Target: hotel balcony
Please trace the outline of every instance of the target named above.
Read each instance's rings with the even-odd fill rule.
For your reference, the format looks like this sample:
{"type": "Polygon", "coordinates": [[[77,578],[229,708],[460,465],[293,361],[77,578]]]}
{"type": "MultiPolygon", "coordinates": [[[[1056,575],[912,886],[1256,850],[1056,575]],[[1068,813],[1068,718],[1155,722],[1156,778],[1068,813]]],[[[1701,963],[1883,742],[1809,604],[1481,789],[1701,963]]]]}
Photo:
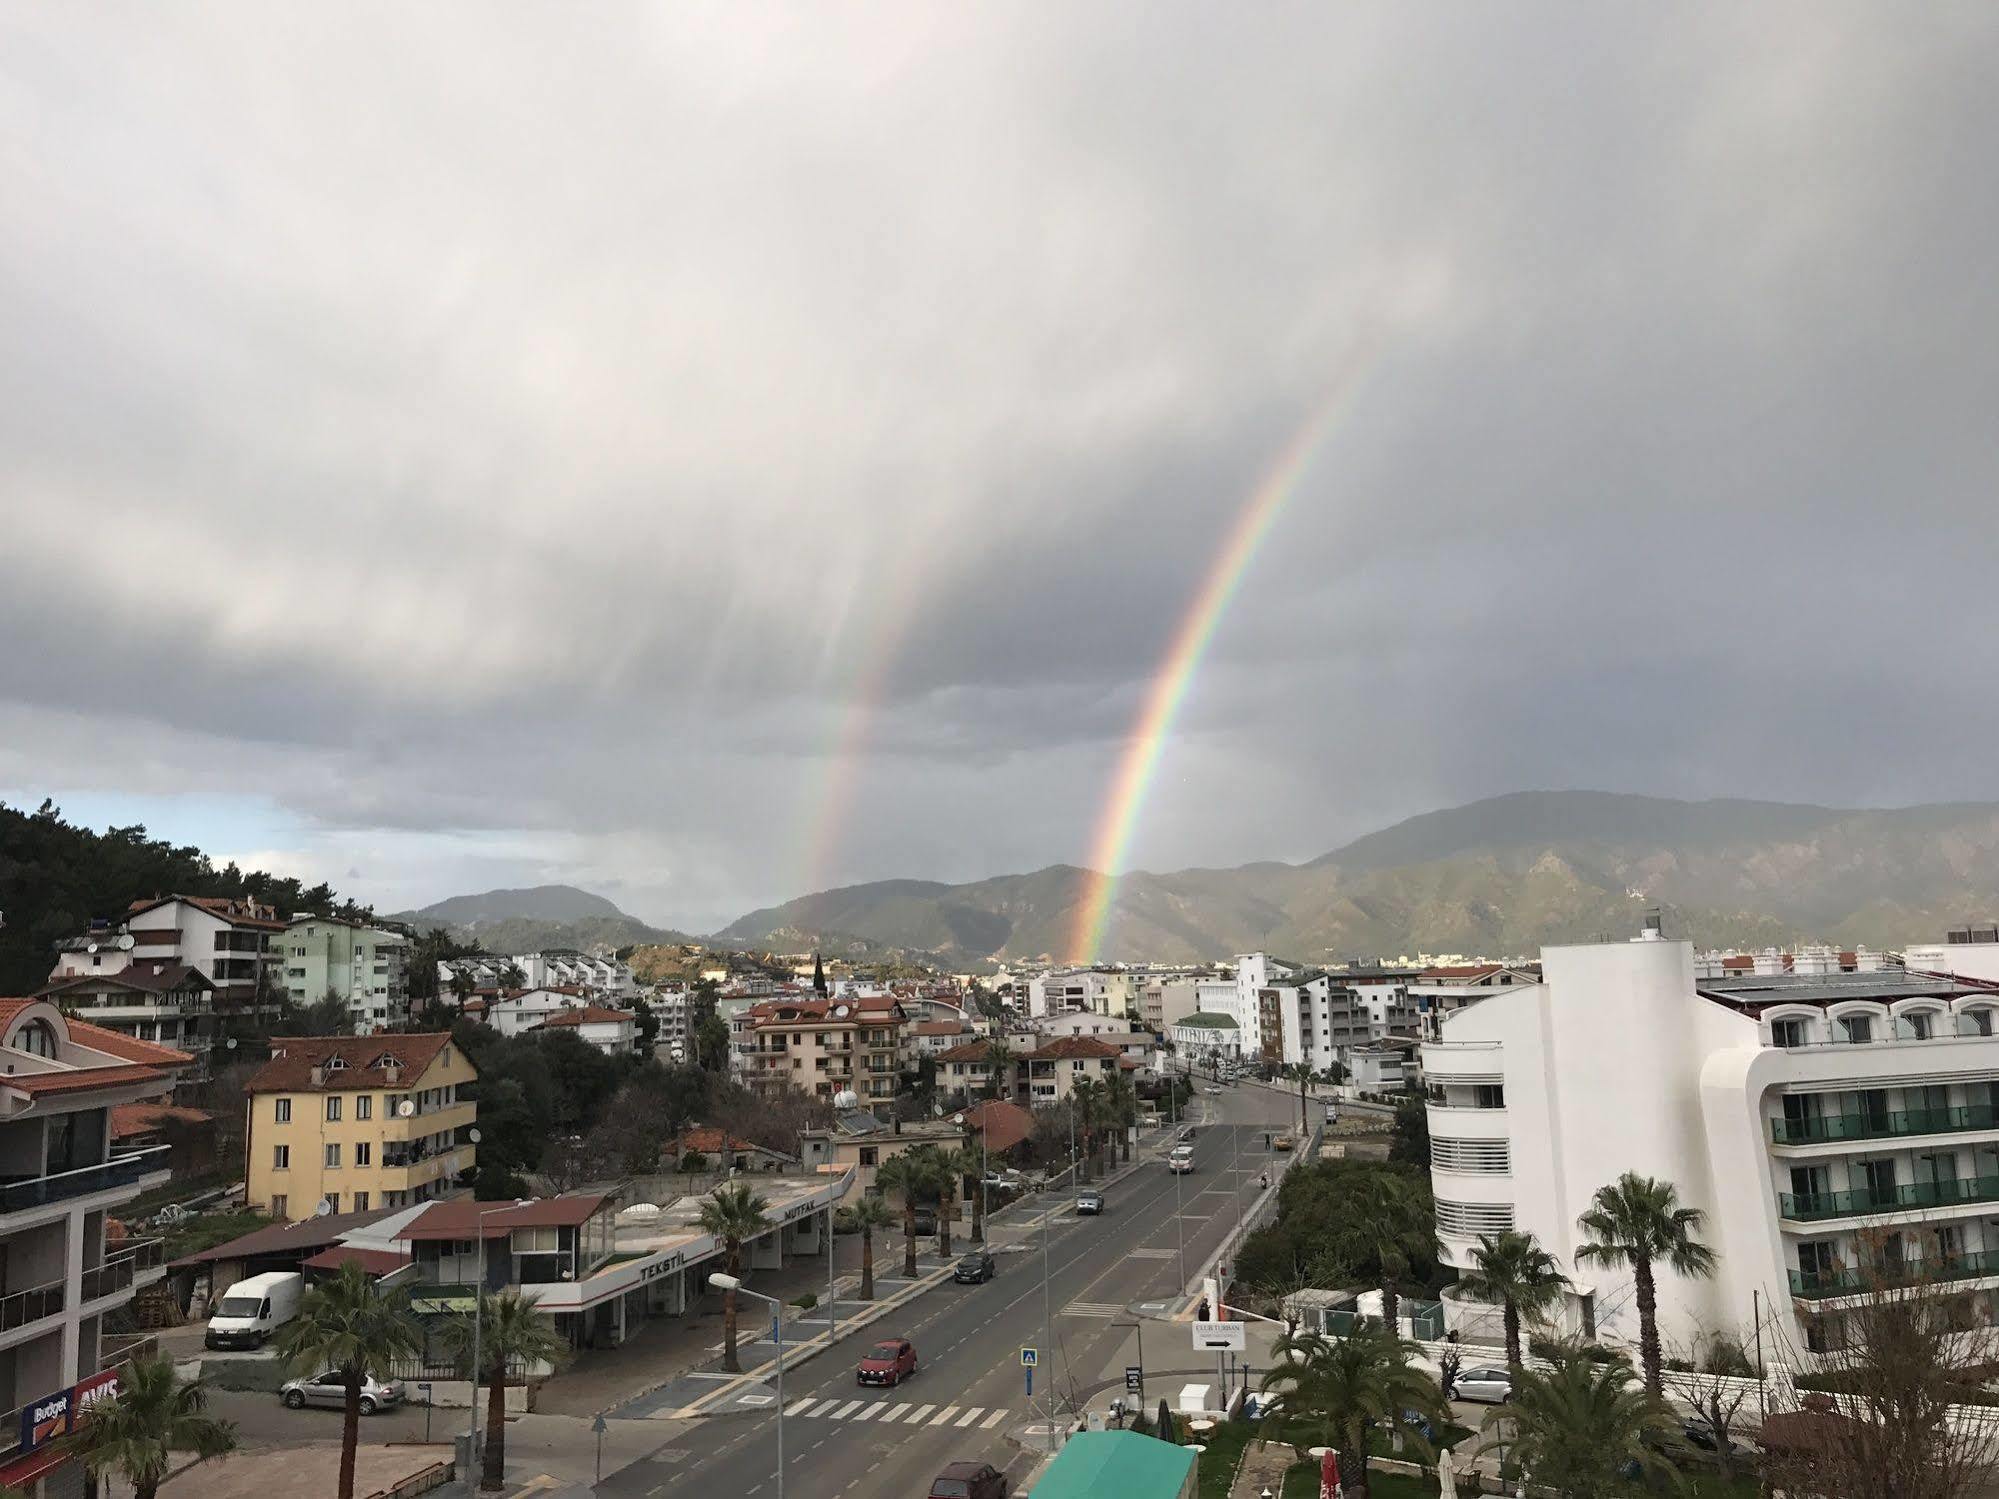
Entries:
{"type": "Polygon", "coordinates": [[[1864,1188],[1806,1194],[1779,1193],[1780,1217],[1798,1223],[1994,1202],[1999,1202],[1999,1174],[1976,1177],[1902,1183],[1890,1189],[1876,1190],[1864,1188]]]}
{"type": "Polygon", "coordinates": [[[1910,1136],[1999,1130],[1999,1110],[1988,1104],[1926,1109],[1862,1111],[1791,1120],[1779,1118],[1770,1120],[1774,1145],[1809,1145],[1910,1136]]]}
{"type": "Polygon", "coordinates": [[[1999,1276],[1999,1251],[1987,1251],[1877,1265],[1868,1269],[1839,1269],[1809,1272],[1793,1269],[1788,1272],[1792,1295],[1812,1300],[1865,1294],[1900,1287],[1965,1281],[1999,1276]]]}
{"type": "Polygon", "coordinates": [[[119,1154],[100,1164],[50,1175],[0,1180],[0,1214],[23,1211],[115,1189],[160,1183],[170,1179],[170,1146],[161,1145],[119,1154]]]}

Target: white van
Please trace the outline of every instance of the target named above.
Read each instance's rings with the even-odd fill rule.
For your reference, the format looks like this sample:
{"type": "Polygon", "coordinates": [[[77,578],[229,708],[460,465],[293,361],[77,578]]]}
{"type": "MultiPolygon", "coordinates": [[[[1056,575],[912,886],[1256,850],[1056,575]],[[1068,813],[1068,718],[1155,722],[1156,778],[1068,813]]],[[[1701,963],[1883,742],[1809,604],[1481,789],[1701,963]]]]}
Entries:
{"type": "Polygon", "coordinates": [[[304,1276],[298,1272],[269,1272],[244,1279],[231,1286],[213,1307],[203,1342],[208,1349],[263,1346],[278,1328],[297,1314],[304,1290],[304,1276]]]}

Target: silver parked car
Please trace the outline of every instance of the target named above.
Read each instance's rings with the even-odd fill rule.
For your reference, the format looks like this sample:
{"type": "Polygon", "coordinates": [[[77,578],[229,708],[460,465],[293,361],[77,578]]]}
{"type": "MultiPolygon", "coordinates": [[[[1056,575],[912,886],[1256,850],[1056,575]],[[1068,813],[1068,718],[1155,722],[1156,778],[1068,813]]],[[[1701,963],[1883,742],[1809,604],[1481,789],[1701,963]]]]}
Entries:
{"type": "Polygon", "coordinates": [[[1458,1401],[1502,1404],[1510,1399],[1511,1387],[1509,1371],[1503,1366],[1473,1366],[1461,1370],[1453,1384],[1451,1396],[1458,1401]]]}
{"type": "MultiPolygon", "coordinates": [[[[318,1405],[339,1409],[344,1408],[346,1389],[343,1375],[335,1370],[309,1379],[293,1379],[282,1386],[279,1393],[284,1404],[291,1409],[300,1409],[308,1405],[318,1405]]],[[[367,1415],[400,1404],[404,1397],[402,1384],[394,1381],[383,1383],[367,1377],[362,1383],[359,1404],[360,1414],[367,1415]]]]}

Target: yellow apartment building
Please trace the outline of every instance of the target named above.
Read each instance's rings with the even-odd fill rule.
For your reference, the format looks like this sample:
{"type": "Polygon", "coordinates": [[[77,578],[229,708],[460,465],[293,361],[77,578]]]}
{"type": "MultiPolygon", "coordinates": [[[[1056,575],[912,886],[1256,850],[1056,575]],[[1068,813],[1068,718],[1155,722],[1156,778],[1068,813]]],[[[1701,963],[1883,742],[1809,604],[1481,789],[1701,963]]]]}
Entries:
{"type": "Polygon", "coordinates": [[[273,1038],[273,1058],[247,1083],[246,1190],[248,1206],[294,1222],[313,1216],[322,1201],[339,1213],[398,1207],[453,1195],[470,1180],[477,1150],[468,1137],[476,1121],[476,1105],[464,1094],[477,1072],[446,1033],[317,1038],[273,1038]]]}

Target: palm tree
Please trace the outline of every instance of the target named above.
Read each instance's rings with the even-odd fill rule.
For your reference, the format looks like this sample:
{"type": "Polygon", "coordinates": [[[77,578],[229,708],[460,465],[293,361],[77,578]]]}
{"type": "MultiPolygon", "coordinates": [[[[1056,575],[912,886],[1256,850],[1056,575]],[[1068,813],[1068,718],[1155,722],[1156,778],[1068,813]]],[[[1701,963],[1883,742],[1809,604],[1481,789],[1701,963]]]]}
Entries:
{"type": "Polygon", "coordinates": [[[1568,1285],[1553,1256],[1541,1248],[1533,1235],[1515,1230],[1506,1230],[1495,1236],[1481,1234],[1478,1247],[1470,1253],[1471,1268],[1459,1275],[1458,1286],[1473,1298],[1501,1305],[1508,1367],[1517,1382],[1522,1368],[1521,1315],[1533,1317],[1559,1303],[1568,1285]]]}
{"type": "Polygon", "coordinates": [[[873,1241],[875,1231],[893,1224],[898,1217],[880,1196],[868,1192],[848,1210],[861,1235],[862,1251],[860,1297],[866,1302],[874,1299],[874,1274],[873,1241]]]}
{"type": "MultiPolygon", "coordinates": [[[[1417,1411],[1441,1425],[1446,1411],[1437,1384],[1411,1362],[1416,1349],[1383,1329],[1363,1325],[1347,1336],[1330,1338],[1314,1333],[1286,1335],[1276,1347],[1277,1364],[1263,1377],[1261,1388],[1281,1396],[1280,1408],[1264,1421],[1264,1436],[1288,1443],[1302,1455],[1310,1445],[1333,1445],[1358,1468],[1346,1491],[1363,1499],[1369,1492],[1366,1452],[1368,1429],[1385,1420],[1399,1424],[1403,1411],[1417,1411]]],[[[1420,1454],[1427,1455],[1427,1444],[1412,1429],[1401,1428],[1420,1454]]]]}
{"type": "MultiPolygon", "coordinates": [[[[771,1226],[767,1215],[768,1201],[740,1182],[717,1187],[702,1204],[697,1220],[700,1227],[723,1243],[724,1269],[731,1276],[740,1275],[743,1245],[771,1226]]],[[[741,1372],[737,1352],[737,1300],[734,1288],[724,1291],[724,1369],[729,1372],[741,1372]]]]}
{"type": "Polygon", "coordinates": [[[1137,1091],[1130,1077],[1121,1070],[1105,1079],[1105,1094],[1110,1116],[1109,1123],[1116,1128],[1122,1162],[1129,1164],[1131,1153],[1130,1128],[1137,1122],[1137,1091]]]}
{"type": "Polygon", "coordinates": [[[494,1294],[481,1291],[477,1321],[463,1314],[450,1325],[447,1333],[453,1344],[469,1356],[476,1340],[481,1368],[477,1373],[487,1386],[486,1432],[480,1482],[482,1491],[499,1491],[504,1485],[505,1437],[505,1381],[508,1368],[561,1363],[570,1355],[569,1343],[556,1329],[552,1319],[519,1289],[509,1288],[494,1294]]]}
{"type": "Polygon", "coordinates": [[[1010,1100],[1014,1095],[1013,1075],[1018,1053],[1003,1040],[996,1037],[987,1043],[987,1057],[989,1074],[985,1089],[986,1098],[1004,1097],[1010,1100]]]}
{"type": "Polygon", "coordinates": [[[1073,1082],[1071,1090],[1071,1103],[1082,1138],[1081,1160],[1086,1170],[1096,1169],[1092,1163],[1095,1152],[1095,1126],[1103,1111],[1103,1084],[1095,1080],[1085,1077],[1073,1082]]]}
{"type": "Polygon", "coordinates": [[[1675,1184],[1627,1172],[1612,1184],[1599,1188],[1578,1223],[1587,1238],[1575,1253],[1577,1262],[1632,1269],[1640,1328],[1640,1353],[1647,1392],[1656,1399],[1662,1394],[1662,1360],[1657,1321],[1655,1267],[1662,1264],[1684,1278],[1708,1278],[1718,1266],[1717,1254],[1695,1238],[1705,1221],[1699,1209],[1679,1206],[1675,1184]]]}
{"type": "Polygon", "coordinates": [[[1395,1282],[1408,1274],[1413,1258],[1434,1255],[1434,1214],[1408,1179],[1391,1172],[1374,1172],[1357,1183],[1349,1198],[1351,1230],[1358,1247],[1378,1262],[1384,1328],[1394,1334],[1399,1328],[1399,1299],[1395,1282]]]}
{"type": "Polygon", "coordinates": [[[411,1309],[408,1287],[385,1288],[357,1264],[349,1262],[332,1278],[314,1286],[303,1295],[297,1316],[282,1328],[275,1343],[280,1359],[295,1372],[308,1377],[331,1371],[341,1374],[344,1386],[344,1415],[338,1491],[339,1499],[352,1499],[363,1384],[368,1377],[392,1378],[396,1361],[416,1356],[422,1348],[421,1326],[411,1309]]]}
{"type": "Polygon", "coordinates": [[[928,1173],[923,1147],[909,1148],[881,1163],[876,1172],[875,1185],[884,1192],[896,1192],[901,1197],[905,1247],[904,1273],[907,1278],[914,1279],[917,1273],[916,1226],[917,1197],[928,1187],[928,1173]]]}
{"type": "Polygon", "coordinates": [[[1507,1458],[1532,1474],[1536,1487],[1545,1487],[1565,1499],[1597,1499],[1601,1496],[1640,1495],[1663,1485],[1676,1485],[1678,1474],[1661,1450],[1678,1435],[1678,1421],[1665,1403],[1639,1386],[1625,1361],[1596,1362],[1568,1349],[1557,1353],[1548,1371],[1528,1370],[1516,1375],[1507,1409],[1513,1432],[1493,1435],[1476,1449],[1477,1456],[1504,1447],[1507,1458]]]}
{"type": "Polygon", "coordinates": [[[961,1148],[937,1149],[932,1159],[935,1181],[941,1193],[937,1217],[939,1253],[948,1259],[951,1254],[950,1226],[965,1179],[979,1175],[977,1158],[961,1148]]]}
{"type": "Polygon", "coordinates": [[[1300,1110],[1300,1138],[1309,1132],[1307,1096],[1307,1086],[1314,1080],[1315,1074],[1309,1064],[1301,1062],[1286,1065],[1280,1069],[1282,1077],[1297,1084],[1300,1110]]]}
{"type": "MultiPolygon", "coordinates": [[[[203,1459],[225,1455],[237,1446],[234,1424],[205,1414],[205,1392],[199,1381],[182,1381],[176,1376],[171,1358],[156,1357],[136,1359],[120,1370],[116,1394],[94,1404],[73,1435],[64,1439],[66,1450],[79,1458],[92,1478],[107,1472],[121,1473],[133,1486],[134,1499],[155,1499],[175,1452],[192,1452],[203,1459]]],[[[342,1495],[352,1494],[351,1447],[342,1456],[348,1486],[342,1495]]]]}

